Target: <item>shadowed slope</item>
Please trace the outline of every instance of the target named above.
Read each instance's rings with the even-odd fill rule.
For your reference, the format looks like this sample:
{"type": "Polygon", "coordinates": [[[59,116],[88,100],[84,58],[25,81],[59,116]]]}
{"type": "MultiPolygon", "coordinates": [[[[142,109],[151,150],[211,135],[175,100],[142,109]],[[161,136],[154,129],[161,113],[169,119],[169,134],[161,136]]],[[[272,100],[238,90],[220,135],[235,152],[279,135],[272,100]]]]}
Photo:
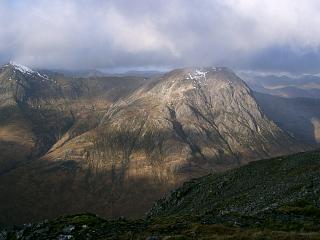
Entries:
{"type": "Polygon", "coordinates": [[[129,220],[122,218],[112,221],[108,221],[91,214],[82,214],[72,215],[38,223],[28,224],[18,227],[10,231],[2,231],[2,235],[13,239],[16,234],[25,238],[44,239],[66,238],[87,239],[204,239],[306,239],[319,239],[320,215],[320,151],[315,151],[254,162],[246,166],[218,174],[212,174],[187,182],[181,187],[156,204],[149,213],[148,217],[138,220],[129,220]]]}

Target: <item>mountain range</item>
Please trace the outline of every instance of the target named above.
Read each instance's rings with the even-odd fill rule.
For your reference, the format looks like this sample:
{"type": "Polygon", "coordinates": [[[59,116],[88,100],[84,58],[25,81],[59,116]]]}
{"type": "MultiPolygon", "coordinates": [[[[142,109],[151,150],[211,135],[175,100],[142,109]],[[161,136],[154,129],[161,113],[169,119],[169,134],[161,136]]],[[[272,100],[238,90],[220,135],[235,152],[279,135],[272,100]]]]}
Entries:
{"type": "Polygon", "coordinates": [[[239,74],[253,90],[263,93],[282,97],[287,98],[309,98],[320,99],[320,74],[299,74],[279,73],[277,74],[273,73],[269,73],[246,71],[239,71],[238,75],[239,74]]]}
{"type": "MultiPolygon", "coordinates": [[[[222,67],[206,67],[177,69],[170,72],[149,77],[141,76],[102,76],[80,77],[42,71],[37,72],[16,63],[10,63],[0,67],[0,222],[7,224],[21,223],[55,217],[64,214],[83,212],[93,212],[101,216],[115,218],[120,216],[139,217],[167,192],[181,185],[184,181],[207,174],[220,172],[246,164],[252,161],[302,151],[316,147],[318,133],[309,128],[307,135],[303,133],[303,124],[299,127],[281,122],[281,112],[268,108],[265,103],[276,100],[255,93],[232,70],[222,67]]],[[[317,120],[318,108],[308,109],[313,118],[317,120]]],[[[289,114],[298,118],[293,112],[289,114]]],[[[305,122],[309,124],[307,115],[305,122]]]]}

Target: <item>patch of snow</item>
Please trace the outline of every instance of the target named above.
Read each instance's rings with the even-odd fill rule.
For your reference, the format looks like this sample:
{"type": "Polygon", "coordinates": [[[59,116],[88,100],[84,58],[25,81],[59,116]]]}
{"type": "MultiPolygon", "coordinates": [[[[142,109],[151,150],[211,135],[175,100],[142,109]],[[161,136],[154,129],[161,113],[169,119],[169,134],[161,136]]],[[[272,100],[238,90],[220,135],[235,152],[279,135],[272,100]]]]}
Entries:
{"type": "Polygon", "coordinates": [[[260,134],[261,130],[259,126],[257,126],[257,129],[260,134]]]}
{"type": "MultiPolygon", "coordinates": [[[[25,66],[12,61],[10,61],[10,63],[15,69],[16,70],[17,70],[24,74],[32,75],[36,75],[41,78],[47,80],[49,80],[49,77],[45,75],[43,75],[38,72],[34,71],[31,69],[25,66]]],[[[43,79],[42,81],[44,81],[43,79]]]]}
{"type": "Polygon", "coordinates": [[[38,76],[47,80],[49,80],[49,77],[47,75],[43,75],[38,72],[35,73],[38,75],[38,76]]]}
{"type": "Polygon", "coordinates": [[[12,61],[10,61],[10,64],[17,70],[23,73],[27,74],[31,74],[35,73],[34,71],[27,67],[20,64],[16,63],[12,61]]]}
{"type": "Polygon", "coordinates": [[[193,80],[192,83],[195,88],[199,87],[201,85],[207,85],[207,81],[206,74],[209,72],[207,71],[203,71],[199,69],[196,69],[193,73],[189,73],[189,78],[193,80]]]}
{"type": "Polygon", "coordinates": [[[204,76],[205,78],[206,73],[209,73],[207,72],[206,72],[196,69],[196,71],[195,71],[197,75],[204,76]]]}

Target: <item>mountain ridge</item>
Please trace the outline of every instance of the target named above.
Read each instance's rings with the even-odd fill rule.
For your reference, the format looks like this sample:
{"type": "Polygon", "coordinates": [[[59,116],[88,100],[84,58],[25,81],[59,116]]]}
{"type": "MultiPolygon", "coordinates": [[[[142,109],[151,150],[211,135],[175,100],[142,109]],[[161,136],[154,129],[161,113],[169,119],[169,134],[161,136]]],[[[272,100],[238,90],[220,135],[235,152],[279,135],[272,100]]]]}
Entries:
{"type": "MultiPolygon", "coordinates": [[[[36,147],[44,143],[30,161],[11,166],[11,170],[0,175],[1,205],[1,221],[7,222],[26,221],[43,217],[51,218],[65,212],[69,213],[89,211],[113,218],[120,216],[138,217],[147,208],[169,190],[175,188],[188,179],[212,172],[219,172],[245,164],[253,160],[299,151],[302,147],[264,115],[247,85],[228,68],[204,68],[178,69],[152,79],[146,79],[142,77],[100,77],[76,78],[59,75],[50,75],[54,89],[49,100],[40,92],[31,97],[32,101],[24,101],[26,105],[15,103],[25,111],[20,111],[24,118],[18,124],[23,130],[25,119],[29,119],[32,124],[30,131],[36,147]],[[38,108],[31,108],[34,101],[44,103],[38,108]],[[18,187],[10,186],[11,181],[15,181],[18,187]],[[9,199],[17,199],[14,203],[9,199]]],[[[8,82],[9,76],[0,74],[2,81],[8,82]]],[[[36,80],[25,74],[26,82],[36,80]]],[[[43,91],[50,91],[50,86],[43,91]]]]}

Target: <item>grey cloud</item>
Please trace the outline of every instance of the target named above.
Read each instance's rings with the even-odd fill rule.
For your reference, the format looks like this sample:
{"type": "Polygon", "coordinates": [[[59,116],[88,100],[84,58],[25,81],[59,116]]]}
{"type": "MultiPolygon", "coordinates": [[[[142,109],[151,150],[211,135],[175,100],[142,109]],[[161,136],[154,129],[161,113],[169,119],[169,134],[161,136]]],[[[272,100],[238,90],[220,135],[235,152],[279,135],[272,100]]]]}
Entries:
{"type": "Polygon", "coordinates": [[[111,0],[107,1],[97,0],[57,0],[53,1],[35,0],[1,0],[0,5],[0,63],[13,60],[32,67],[44,68],[67,68],[74,69],[97,68],[174,67],[189,65],[226,65],[237,68],[247,68],[285,70],[299,69],[303,71],[316,70],[319,66],[315,60],[319,59],[320,29],[319,0],[275,0],[263,1],[241,0],[160,0],[156,1],[146,0],[111,0]],[[290,58],[279,53],[284,48],[290,58]]]}

